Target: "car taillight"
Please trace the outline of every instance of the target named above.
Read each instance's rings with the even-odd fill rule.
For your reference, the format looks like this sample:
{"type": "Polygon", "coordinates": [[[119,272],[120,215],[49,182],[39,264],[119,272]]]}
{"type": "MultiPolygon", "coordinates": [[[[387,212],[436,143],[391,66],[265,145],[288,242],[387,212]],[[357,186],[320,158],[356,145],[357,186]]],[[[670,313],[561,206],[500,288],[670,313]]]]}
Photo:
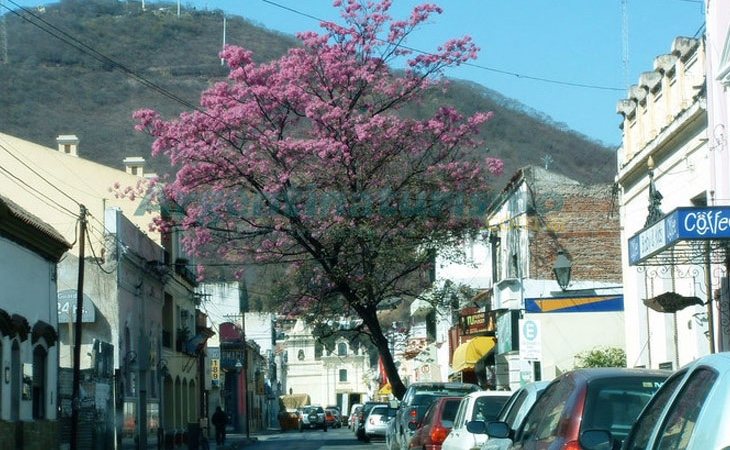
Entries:
{"type": "Polygon", "coordinates": [[[411,409],[409,413],[410,418],[409,422],[416,423],[417,423],[417,410],[415,409],[411,409]]]}
{"type": "Polygon", "coordinates": [[[563,446],[563,450],[582,450],[581,446],[577,440],[571,440],[573,441],[566,442],[563,446]]]}
{"type": "Polygon", "coordinates": [[[445,440],[449,433],[448,429],[437,425],[432,428],[430,435],[430,439],[433,444],[442,444],[444,440],[445,440]]]}

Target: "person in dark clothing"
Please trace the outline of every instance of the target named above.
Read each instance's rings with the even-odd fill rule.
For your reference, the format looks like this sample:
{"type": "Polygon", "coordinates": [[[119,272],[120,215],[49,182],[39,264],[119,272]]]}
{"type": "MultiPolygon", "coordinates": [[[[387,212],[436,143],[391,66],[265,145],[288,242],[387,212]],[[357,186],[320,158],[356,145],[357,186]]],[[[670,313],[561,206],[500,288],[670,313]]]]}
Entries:
{"type": "Polygon", "coordinates": [[[222,410],[219,405],[212,417],[212,423],[215,427],[216,441],[217,445],[225,445],[225,435],[226,427],[228,420],[226,414],[222,410]]]}

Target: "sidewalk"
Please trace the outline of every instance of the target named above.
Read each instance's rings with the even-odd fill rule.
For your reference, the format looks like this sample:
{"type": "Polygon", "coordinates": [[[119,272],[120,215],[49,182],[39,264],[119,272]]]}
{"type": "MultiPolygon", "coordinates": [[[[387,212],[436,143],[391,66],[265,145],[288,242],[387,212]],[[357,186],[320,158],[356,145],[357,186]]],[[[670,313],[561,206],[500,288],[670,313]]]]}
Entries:
{"type": "Polygon", "coordinates": [[[258,437],[264,435],[280,434],[280,429],[278,428],[271,428],[253,433],[250,433],[249,437],[246,437],[245,433],[228,433],[226,436],[226,445],[216,447],[215,441],[214,437],[210,443],[210,450],[233,450],[237,450],[258,442],[258,437]]]}

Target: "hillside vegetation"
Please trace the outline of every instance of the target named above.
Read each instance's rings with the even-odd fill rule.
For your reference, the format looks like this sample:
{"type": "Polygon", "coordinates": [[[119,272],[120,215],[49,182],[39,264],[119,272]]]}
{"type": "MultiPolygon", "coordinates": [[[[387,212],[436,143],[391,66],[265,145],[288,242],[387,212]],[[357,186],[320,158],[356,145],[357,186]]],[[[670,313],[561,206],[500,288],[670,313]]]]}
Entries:
{"type": "MultiPolygon", "coordinates": [[[[121,168],[122,158],[142,155],[150,161],[150,170],[161,172],[169,169],[163,160],[150,160],[150,139],[133,130],[132,112],[140,108],[153,108],[170,117],[197,105],[200,94],[209,84],[227,75],[218,57],[222,41],[223,12],[184,9],[178,18],[175,4],[147,3],[144,12],[139,2],[110,0],[64,0],[59,3],[6,14],[8,61],[0,67],[0,131],[55,148],[55,137],[60,134],[76,134],[81,140],[79,153],[84,157],[104,164],[121,168]]],[[[423,103],[409,109],[408,114],[424,115],[444,103],[452,104],[464,112],[494,111],[496,117],[484,127],[484,136],[489,153],[505,160],[505,176],[493,186],[498,189],[517,168],[529,164],[543,164],[544,155],[551,155],[550,169],[585,182],[610,182],[615,170],[613,150],[552,122],[544,116],[475,83],[453,80],[446,91],[435,93],[423,103]]],[[[293,37],[268,30],[242,18],[227,16],[227,42],[251,49],[259,62],[275,58],[297,43],[293,37]]]]}

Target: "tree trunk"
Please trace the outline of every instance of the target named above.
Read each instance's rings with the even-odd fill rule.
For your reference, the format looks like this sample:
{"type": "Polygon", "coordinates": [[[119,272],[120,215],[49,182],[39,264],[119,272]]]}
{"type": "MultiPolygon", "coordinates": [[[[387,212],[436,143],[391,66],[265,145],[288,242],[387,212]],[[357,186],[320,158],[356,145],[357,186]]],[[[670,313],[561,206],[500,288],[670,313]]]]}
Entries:
{"type": "Polygon", "coordinates": [[[395,397],[401,401],[406,389],[400,377],[387,339],[384,334],[376,313],[375,308],[369,308],[361,314],[361,317],[369,329],[373,343],[378,350],[387,376],[391,386],[392,391],[395,397]]]}

